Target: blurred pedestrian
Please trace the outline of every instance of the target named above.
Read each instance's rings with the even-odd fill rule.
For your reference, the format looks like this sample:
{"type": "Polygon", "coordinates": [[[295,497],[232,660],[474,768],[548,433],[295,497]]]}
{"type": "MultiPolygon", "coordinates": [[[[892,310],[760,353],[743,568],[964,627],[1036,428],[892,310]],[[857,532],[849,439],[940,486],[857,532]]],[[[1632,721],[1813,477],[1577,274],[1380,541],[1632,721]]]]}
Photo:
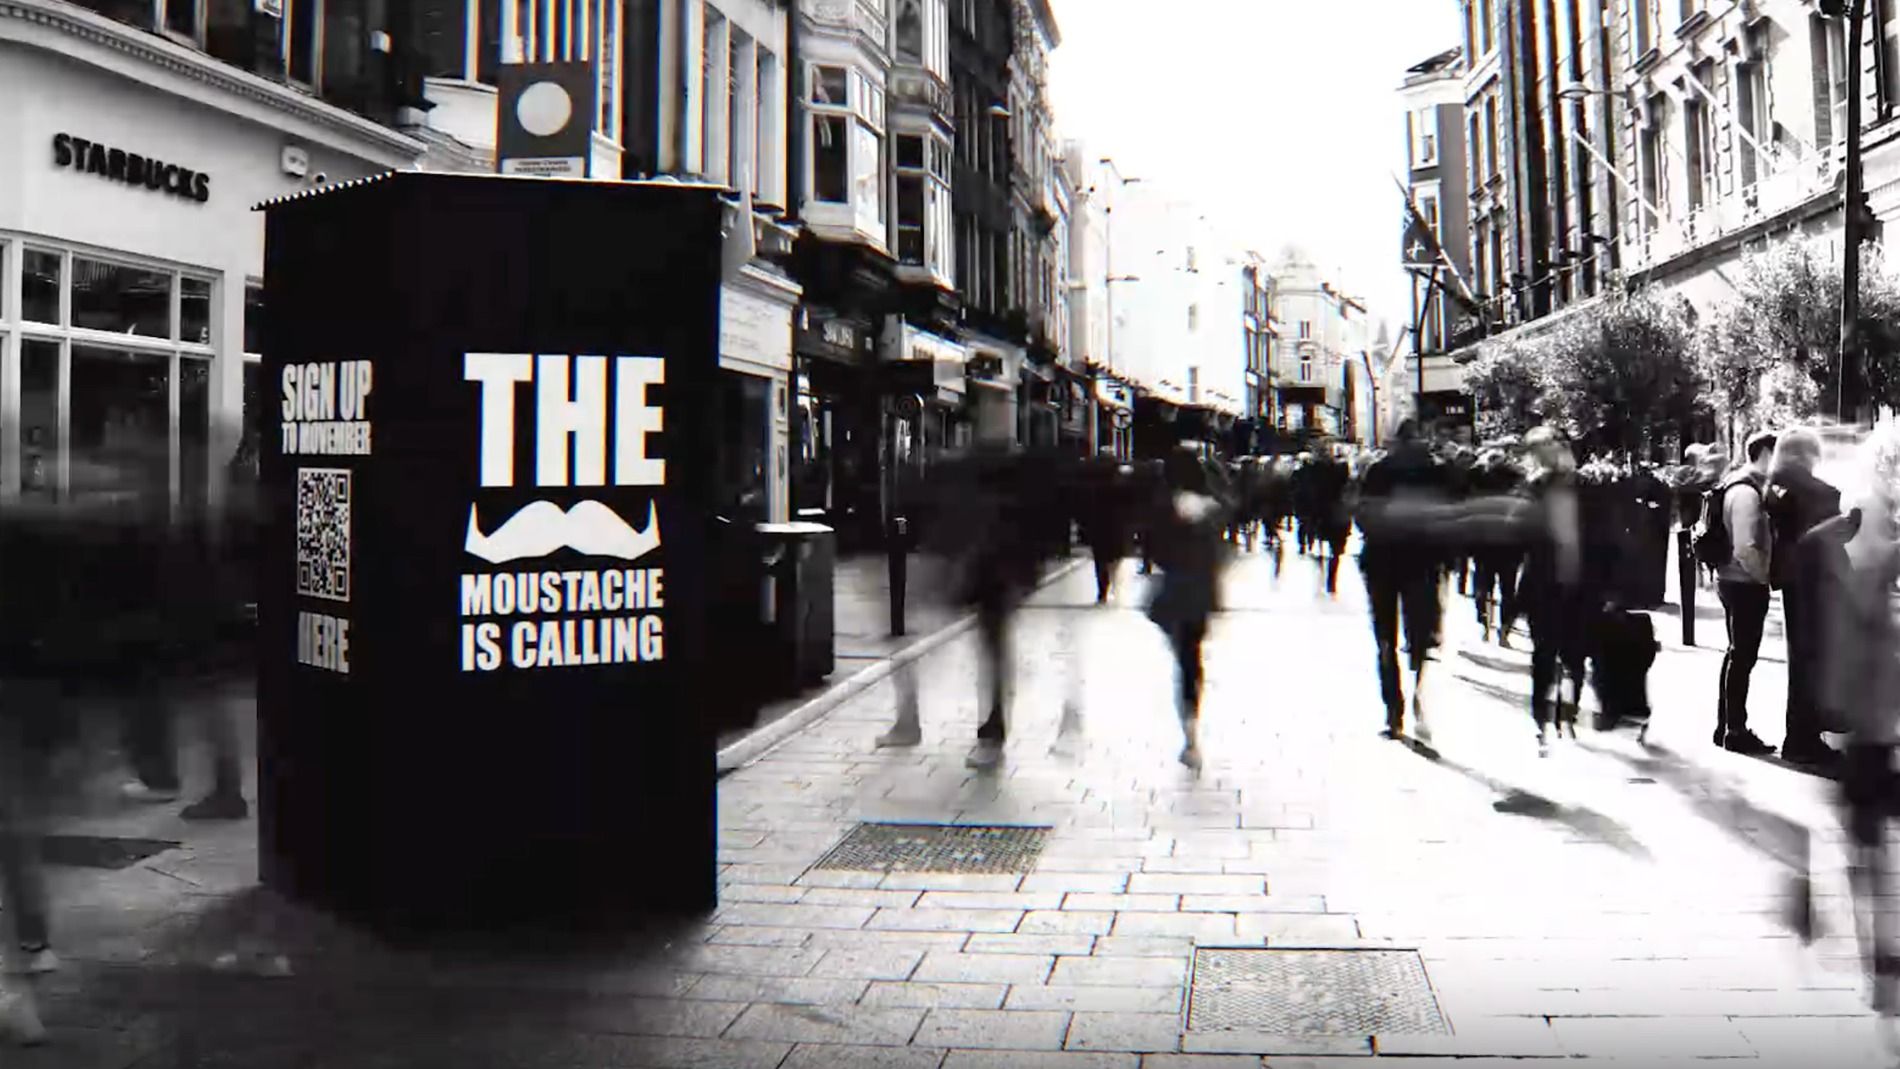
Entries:
{"type": "Polygon", "coordinates": [[[1771,531],[1762,501],[1777,435],[1762,431],[1746,440],[1747,463],[1719,482],[1698,531],[1698,556],[1706,560],[1712,555],[1727,559],[1718,569],[1718,594],[1725,613],[1727,647],[1721,667],[1714,745],[1745,755],[1760,756],[1774,750],[1748,728],[1748,699],[1752,672],[1758,659],[1770,600],[1771,531]],[[1710,542],[1727,553],[1705,551],[1710,542]]]}
{"type": "Polygon", "coordinates": [[[1584,680],[1590,613],[1583,581],[1582,525],[1579,511],[1577,465],[1566,435],[1546,425],[1526,434],[1524,441],[1533,469],[1526,486],[1535,509],[1520,593],[1528,608],[1532,648],[1532,715],[1537,727],[1540,755],[1548,752],[1551,724],[1574,737],[1578,701],[1584,680]]]}
{"type": "MultiPolygon", "coordinates": [[[[1473,551],[1475,578],[1475,607],[1484,641],[1490,642],[1494,633],[1499,644],[1507,649],[1519,615],[1518,581],[1524,555],[1522,547],[1508,542],[1492,542],[1479,545],[1473,551]]],[[[1480,500],[1520,496],[1524,490],[1524,473],[1515,460],[1500,449],[1490,449],[1484,453],[1474,468],[1472,482],[1474,496],[1480,500]]]]}
{"type": "Polygon", "coordinates": [[[1132,484],[1134,469],[1105,454],[1085,464],[1083,476],[1084,495],[1078,503],[1083,536],[1090,548],[1093,559],[1098,604],[1106,603],[1113,589],[1115,576],[1123,559],[1128,555],[1134,525],[1132,484]]]}
{"type": "Polygon", "coordinates": [[[1804,535],[1840,513],[1840,491],[1812,473],[1821,456],[1821,440],[1813,431],[1797,427],[1781,433],[1776,442],[1763,501],[1772,535],[1769,575],[1771,588],[1781,590],[1787,651],[1787,697],[1782,758],[1792,763],[1831,768],[1840,755],[1822,741],[1814,706],[1814,678],[1820,654],[1817,614],[1826,608],[1816,603],[1820,594],[1797,565],[1797,545],[1804,535]]]}
{"type": "Polygon", "coordinates": [[[1399,665],[1401,621],[1412,682],[1411,707],[1420,739],[1429,739],[1421,695],[1425,667],[1438,639],[1441,612],[1440,591],[1441,552],[1418,513],[1449,506],[1450,477],[1420,436],[1416,422],[1409,419],[1400,423],[1392,450],[1365,472],[1358,518],[1363,537],[1359,560],[1368,596],[1379,683],[1386,716],[1385,737],[1403,738],[1406,706],[1399,665]]]}
{"type": "Polygon", "coordinates": [[[1202,765],[1198,732],[1203,679],[1202,648],[1211,614],[1219,609],[1219,577],[1225,554],[1223,535],[1232,507],[1209,468],[1190,448],[1178,447],[1166,459],[1166,497],[1154,523],[1156,562],[1162,572],[1147,613],[1167,638],[1177,666],[1177,710],[1185,740],[1179,761],[1197,771],[1202,765]]]}
{"type": "Polygon", "coordinates": [[[1890,907],[1889,824],[1900,811],[1900,771],[1895,770],[1896,745],[1900,743],[1900,630],[1895,627],[1893,589],[1900,576],[1900,444],[1889,422],[1862,448],[1859,469],[1866,482],[1852,494],[1850,512],[1817,523],[1799,542],[1799,573],[1810,586],[1818,652],[1811,692],[1817,718],[1849,733],[1839,792],[1850,840],[1849,877],[1854,899],[1857,933],[1875,1010],[1887,1019],[1900,1013],[1900,920],[1890,907]]]}

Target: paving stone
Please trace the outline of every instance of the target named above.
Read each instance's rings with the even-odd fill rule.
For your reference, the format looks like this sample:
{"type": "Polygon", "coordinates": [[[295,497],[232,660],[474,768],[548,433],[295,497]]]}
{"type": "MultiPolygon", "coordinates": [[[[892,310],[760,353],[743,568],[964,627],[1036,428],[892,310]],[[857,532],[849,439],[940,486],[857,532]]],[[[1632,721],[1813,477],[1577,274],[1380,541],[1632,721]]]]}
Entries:
{"type": "MultiPolygon", "coordinates": [[[[561,1029],[609,1034],[711,1038],[719,1037],[753,999],[743,996],[719,1000],[717,995],[707,995],[704,1000],[696,994],[684,999],[600,998],[567,1000],[549,1013],[550,1024],[557,1022],[561,1029]]],[[[721,981],[735,980],[730,977],[709,978],[721,981]]]]}
{"type": "Polygon", "coordinates": [[[740,902],[722,907],[714,916],[715,923],[808,929],[823,928],[855,929],[863,927],[876,910],[873,906],[836,906],[807,904],[747,903],[740,902]]]}
{"type": "Polygon", "coordinates": [[[1169,856],[1143,859],[1140,872],[1147,873],[1188,874],[1220,874],[1224,872],[1225,861],[1218,857],[1169,856]]]}
{"type": "MultiPolygon", "coordinates": [[[[1282,913],[1293,914],[1323,914],[1327,912],[1325,898],[1320,896],[1276,895],[1183,895],[1177,908],[1184,912],[1282,913]]],[[[1134,909],[1150,907],[1131,906],[1125,908],[1134,909]]]]}
{"type": "Polygon", "coordinates": [[[1108,936],[1097,937],[1092,955],[1096,957],[1172,958],[1186,959],[1191,956],[1196,943],[1192,938],[1168,936],[1108,936]]]}
{"type": "Polygon", "coordinates": [[[1170,894],[1148,894],[1142,895],[1114,894],[1071,893],[1064,897],[1061,908],[1066,911],[1091,911],[1110,912],[1137,911],[1171,912],[1181,908],[1182,896],[1170,894]]]}
{"type": "Polygon", "coordinates": [[[1021,887],[1023,891],[1054,891],[1070,893],[1091,893],[1112,894],[1121,893],[1126,890],[1130,877],[1126,872],[1094,872],[1058,871],[1040,869],[1023,877],[1021,887]]]}
{"type": "Polygon", "coordinates": [[[800,901],[805,904],[848,906],[863,906],[877,908],[908,908],[916,905],[923,892],[915,890],[886,890],[871,888],[852,888],[813,886],[803,889],[804,896],[800,901]]]}
{"type": "Polygon", "coordinates": [[[968,940],[969,934],[964,931],[944,931],[916,932],[912,931],[821,929],[812,931],[806,944],[808,948],[818,950],[872,948],[895,950],[902,949],[922,951],[937,949],[958,949],[968,940]]]}
{"type": "Polygon", "coordinates": [[[1169,987],[1181,987],[1187,980],[1187,961],[1183,959],[1132,957],[1058,957],[1047,983],[1062,985],[1127,986],[1159,985],[1169,987]]]}
{"type": "Polygon", "coordinates": [[[796,877],[798,885],[812,889],[853,890],[868,890],[881,888],[886,875],[882,872],[823,869],[812,869],[796,877]]]}
{"type": "Polygon", "coordinates": [[[1168,1013],[1178,1015],[1183,1009],[1184,989],[1161,986],[1131,987],[1021,984],[1012,986],[1004,1003],[1006,1009],[1062,1010],[1113,1013],[1168,1013]]]}
{"type": "Polygon", "coordinates": [[[1179,1050],[1184,1024],[1179,1011],[1155,1013],[1133,1012],[1097,1012],[1079,1011],[1074,1014],[1065,1045],[1067,1049],[1128,1051],[1137,1053],[1154,1052],[1173,1052],[1179,1050]]]}
{"type": "Polygon", "coordinates": [[[926,954],[910,978],[919,982],[1042,983],[1047,979],[1054,964],[1058,959],[1051,955],[979,954],[933,951],[926,954]]]}
{"type": "Polygon", "coordinates": [[[872,930],[905,931],[1014,932],[1024,916],[1021,911],[964,909],[946,910],[902,909],[879,909],[865,926],[872,930]]]}
{"type": "Polygon", "coordinates": [[[930,891],[926,891],[915,905],[919,908],[941,909],[1021,910],[1026,911],[1059,909],[1062,903],[1062,893],[1052,891],[1032,892],[930,891]]]}
{"type": "Polygon", "coordinates": [[[788,885],[778,885],[734,883],[720,888],[719,895],[721,903],[747,902],[766,903],[791,903],[799,901],[807,892],[805,888],[788,885]]]}
{"type": "Polygon", "coordinates": [[[948,1051],[940,1049],[879,1046],[868,1047],[819,1044],[799,1044],[778,1069],[938,1069],[948,1051]]]}
{"type": "MultiPolygon", "coordinates": [[[[913,1008],[877,1008],[861,1006],[806,1006],[759,1004],[747,1009],[726,1033],[729,1038],[781,1041],[791,1043],[823,1043],[903,1046],[909,1043],[926,1011],[913,1008]]],[[[924,1046],[934,1045],[920,1040],[924,1046]]]]}
{"type": "Polygon", "coordinates": [[[1001,1007],[1008,989],[1004,983],[907,982],[873,981],[859,1004],[869,1006],[962,1009],[997,1009],[1001,1007]]]}
{"type": "Polygon", "coordinates": [[[1356,943],[1361,936],[1354,917],[1336,914],[1239,913],[1235,931],[1237,936],[1250,939],[1263,938],[1271,945],[1292,944],[1331,945],[1356,943]]]}
{"type": "Polygon", "coordinates": [[[1734,1022],[1716,1018],[1661,1019],[1657,1018],[1602,1018],[1554,1017],[1550,1023],[1564,1051],[1572,1056],[1632,1059],[1663,1057],[1754,1057],[1757,1053],[1734,1022]]]}
{"type": "Polygon", "coordinates": [[[695,1039],[639,1038],[630,1041],[615,1054],[620,1064],[638,1069],[774,1069],[782,1063],[791,1050],[789,1043],[749,1041],[729,1039],[695,1039]]]}
{"type": "Polygon", "coordinates": [[[1086,1053],[1077,1052],[964,1050],[952,1051],[944,1063],[943,1069],[1000,1069],[1006,1065],[1009,1069],[1139,1069],[1139,1056],[1132,1054],[1086,1053]]]}
{"type": "Polygon", "coordinates": [[[811,940],[812,931],[803,929],[726,925],[713,930],[707,941],[712,944],[771,947],[802,947],[811,940]]]}
{"type": "Polygon", "coordinates": [[[834,1005],[855,1003],[862,997],[869,983],[867,979],[707,976],[687,996],[693,999],[709,999],[745,1003],[774,1003],[796,1005],[834,1005]]]}
{"type": "Polygon", "coordinates": [[[1054,1051],[1062,1048],[1071,1015],[1067,1012],[932,1009],[928,1012],[917,1032],[915,1042],[920,1045],[949,1047],[954,1050],[1054,1051]]]}
{"type": "Polygon", "coordinates": [[[1114,914],[1106,912],[1059,910],[1047,910],[1026,913],[1017,931],[1023,934],[1075,934],[1104,935],[1110,932],[1114,923],[1114,914]]]}
{"type": "MultiPolygon", "coordinates": [[[[1141,1056],[1140,1069],[1265,1069],[1262,1057],[1247,1055],[1185,1054],[1150,1053],[1141,1056]]],[[[1276,1062],[1272,1069],[1281,1069],[1282,1063],[1276,1062]]],[[[1466,1069],[1462,1065],[1456,1069],[1466,1069]]]]}
{"type": "Polygon", "coordinates": [[[1267,893],[1267,881],[1264,877],[1246,875],[1184,874],[1140,872],[1129,875],[1127,892],[1137,894],[1224,894],[1255,895],[1267,893]]]}
{"type": "Polygon", "coordinates": [[[885,889],[936,891],[955,891],[1001,893],[1016,891],[1024,878],[1020,875],[1002,874],[901,872],[888,874],[881,879],[878,886],[885,889]]]}
{"type": "Polygon", "coordinates": [[[903,980],[908,978],[926,952],[920,949],[866,947],[862,948],[828,950],[808,975],[816,977],[874,980],[903,980]]]}
{"type": "Polygon", "coordinates": [[[962,948],[965,953],[1003,953],[1037,955],[1074,955],[1085,956],[1093,952],[1097,937],[1089,934],[1023,934],[1019,933],[973,933],[962,948]]]}
{"type": "Polygon", "coordinates": [[[1462,1058],[1479,1056],[1538,1058],[1564,1058],[1567,1053],[1550,1024],[1542,1017],[1478,1017],[1457,1019],[1453,1035],[1415,1035],[1379,1034],[1372,1037],[1379,1056],[1394,1055],[1437,1056],[1462,1058]]]}
{"type": "MultiPolygon", "coordinates": [[[[1181,1050],[1187,1053],[1222,1054],[1250,1054],[1264,1056],[1266,1066],[1278,1069],[1289,1064],[1276,1056],[1320,1056],[1359,1057],[1371,1054],[1370,1038],[1277,1035],[1268,1033],[1223,1032],[1186,1032],[1181,1038],[1181,1050]]],[[[1456,1066],[1451,1069],[1468,1069],[1464,1066],[1456,1066]]]]}
{"type": "Polygon", "coordinates": [[[681,949],[673,958],[682,970],[702,973],[792,977],[806,975],[823,955],[824,951],[808,947],[749,946],[702,944],[681,949]]]}
{"type": "Polygon", "coordinates": [[[1131,936],[1170,936],[1191,938],[1203,943],[1230,941],[1237,937],[1235,914],[1219,913],[1183,913],[1123,912],[1115,915],[1113,934],[1131,936]]]}

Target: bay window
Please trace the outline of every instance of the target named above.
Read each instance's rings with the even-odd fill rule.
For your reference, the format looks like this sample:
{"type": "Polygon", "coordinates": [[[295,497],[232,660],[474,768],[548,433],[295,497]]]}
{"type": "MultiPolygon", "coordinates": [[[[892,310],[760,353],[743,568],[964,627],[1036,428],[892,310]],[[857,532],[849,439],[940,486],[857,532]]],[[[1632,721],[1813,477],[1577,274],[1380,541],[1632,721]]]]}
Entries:
{"type": "Polygon", "coordinates": [[[811,191],[816,202],[851,205],[850,221],[858,231],[886,238],[889,169],[885,157],[885,99],[883,89],[858,70],[841,66],[814,65],[810,69],[808,88],[811,118],[811,191]]]}
{"type": "Polygon", "coordinates": [[[936,136],[897,134],[894,140],[895,156],[896,215],[894,221],[894,251],[900,264],[927,268],[935,280],[947,288],[955,284],[952,236],[953,218],[949,182],[951,150],[948,142],[936,136]]]}
{"type": "Polygon", "coordinates": [[[817,201],[842,204],[849,202],[849,132],[851,124],[848,91],[849,79],[847,69],[840,67],[814,66],[811,71],[809,102],[812,115],[812,195],[817,201]]]}

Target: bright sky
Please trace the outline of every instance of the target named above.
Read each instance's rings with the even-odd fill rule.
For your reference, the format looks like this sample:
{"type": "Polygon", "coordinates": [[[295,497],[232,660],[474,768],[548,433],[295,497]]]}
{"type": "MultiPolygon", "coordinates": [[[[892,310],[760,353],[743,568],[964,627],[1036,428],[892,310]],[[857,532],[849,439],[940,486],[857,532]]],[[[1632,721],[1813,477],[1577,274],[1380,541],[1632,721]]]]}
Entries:
{"type": "Polygon", "coordinates": [[[1120,172],[1171,191],[1224,223],[1236,244],[1275,259],[1284,245],[1297,243],[1321,266],[1336,268],[1338,284],[1369,299],[1372,312],[1398,329],[1410,316],[1407,282],[1398,264],[1403,206],[1392,178],[1406,165],[1404,111],[1396,93],[1408,67],[1460,42],[1458,0],[1051,0],[1063,41],[1051,60],[1051,88],[1059,136],[1084,140],[1090,157],[1114,157],[1120,172]]]}

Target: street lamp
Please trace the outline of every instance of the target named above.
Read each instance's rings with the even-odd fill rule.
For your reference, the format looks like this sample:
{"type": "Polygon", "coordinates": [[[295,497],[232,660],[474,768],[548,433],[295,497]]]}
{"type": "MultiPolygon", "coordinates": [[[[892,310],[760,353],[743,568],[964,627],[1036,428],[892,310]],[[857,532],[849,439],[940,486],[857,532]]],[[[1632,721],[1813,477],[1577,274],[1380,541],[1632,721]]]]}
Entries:
{"type": "Polygon", "coordinates": [[[1559,91],[1559,96],[1566,100],[1576,102],[1581,101],[1591,96],[1613,96],[1614,94],[1606,90],[1597,89],[1579,81],[1572,81],[1559,91]]]}

